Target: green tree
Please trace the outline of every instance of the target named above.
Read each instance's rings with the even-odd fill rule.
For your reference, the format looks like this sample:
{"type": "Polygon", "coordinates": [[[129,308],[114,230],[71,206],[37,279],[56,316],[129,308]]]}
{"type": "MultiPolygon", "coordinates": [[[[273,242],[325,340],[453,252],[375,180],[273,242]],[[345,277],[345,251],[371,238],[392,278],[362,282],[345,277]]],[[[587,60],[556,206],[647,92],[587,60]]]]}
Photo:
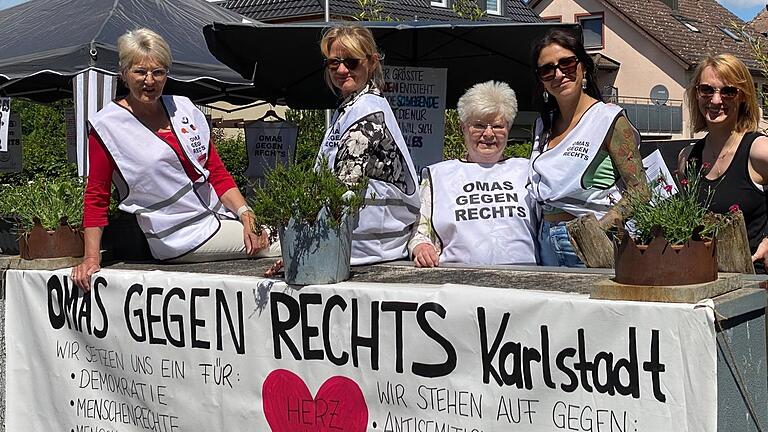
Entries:
{"type": "Polygon", "coordinates": [[[232,176],[238,187],[243,193],[247,193],[250,189],[249,180],[245,173],[248,166],[248,160],[245,143],[244,135],[241,133],[234,137],[225,137],[222,129],[213,129],[212,134],[214,138],[214,144],[222,162],[232,176]]]}
{"type": "MultiPolygon", "coordinates": [[[[760,36],[755,38],[749,37],[747,39],[751,48],[753,55],[761,70],[762,75],[768,80],[768,43],[764,37],[760,36]]],[[[766,113],[768,113],[768,95],[763,89],[763,85],[758,88],[759,95],[762,102],[763,116],[765,117],[766,113]]],[[[764,128],[763,132],[768,134],[768,128],[764,128]]]]}
{"type": "MultiPolygon", "coordinates": [[[[753,57],[757,64],[763,76],[768,80],[768,39],[761,35],[751,32],[749,28],[742,23],[731,21],[730,26],[737,34],[742,36],[749,46],[753,57]]],[[[762,102],[762,107],[764,114],[768,112],[768,95],[763,90],[761,85],[758,89],[758,94],[759,98],[762,102]]],[[[768,127],[762,131],[768,134],[768,127]]]]}
{"type": "Polygon", "coordinates": [[[65,109],[72,106],[72,101],[68,100],[56,102],[51,104],[40,104],[25,100],[12,99],[11,112],[19,114],[21,122],[22,134],[23,168],[21,172],[0,174],[0,183],[16,185],[24,184],[38,177],[54,178],[61,177],[76,177],[77,171],[76,164],[67,161],[67,146],[65,109]]]}
{"type": "Polygon", "coordinates": [[[480,8],[475,0],[454,0],[451,7],[455,14],[462,18],[467,20],[474,21],[478,20],[484,17],[487,13],[482,9],[480,8]]]}
{"type": "Polygon", "coordinates": [[[326,119],[324,110],[296,110],[290,109],[286,111],[286,120],[292,123],[298,127],[298,131],[295,162],[301,164],[305,163],[310,164],[315,162],[320,146],[325,134],[325,123],[326,119]]]}
{"type": "Polygon", "coordinates": [[[360,8],[360,11],[352,17],[359,21],[395,21],[396,19],[387,14],[386,16],[382,14],[384,8],[380,0],[358,0],[358,4],[360,8]]]}

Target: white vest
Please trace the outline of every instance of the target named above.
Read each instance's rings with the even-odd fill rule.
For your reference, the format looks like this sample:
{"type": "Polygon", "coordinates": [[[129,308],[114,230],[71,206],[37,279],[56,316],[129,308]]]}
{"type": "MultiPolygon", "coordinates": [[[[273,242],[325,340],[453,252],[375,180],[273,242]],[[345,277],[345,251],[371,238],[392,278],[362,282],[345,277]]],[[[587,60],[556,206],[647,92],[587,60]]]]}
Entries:
{"type": "Polygon", "coordinates": [[[617,117],[623,112],[622,108],[616,105],[597,102],[587,110],[578,123],[556,147],[541,151],[542,141],[542,123],[540,118],[536,122],[534,143],[529,168],[529,187],[534,198],[544,207],[551,207],[563,210],[578,217],[592,213],[599,219],[617,202],[621,199],[621,194],[615,184],[605,190],[595,187],[584,188],[584,176],[588,168],[595,158],[617,117]]]}
{"type": "Polygon", "coordinates": [[[536,265],[536,238],[537,222],[535,202],[526,188],[528,160],[519,158],[512,158],[493,164],[483,164],[451,160],[438,163],[425,168],[422,176],[429,175],[431,179],[432,195],[432,226],[443,245],[439,261],[471,264],[513,264],[536,265]]]}
{"type": "Polygon", "coordinates": [[[113,176],[120,200],[119,209],[135,214],[139,225],[146,237],[153,256],[162,260],[173,259],[192,251],[213,236],[220,227],[219,217],[236,219],[235,215],[225,209],[208,181],[209,173],[204,167],[209,155],[210,132],[204,115],[185,97],[173,96],[162,96],[162,102],[170,119],[173,132],[181,144],[182,149],[194,167],[202,175],[194,184],[186,174],[179,158],[170,146],[140,122],[131,112],[113,101],[92,118],[91,125],[100,138],[117,166],[113,176]]]}
{"type": "Polygon", "coordinates": [[[329,169],[334,170],[339,141],[349,127],[361,119],[372,113],[380,112],[384,114],[386,127],[392,135],[406,162],[407,178],[413,185],[413,193],[407,194],[391,184],[371,178],[366,192],[365,207],[360,211],[358,227],[353,231],[351,265],[358,265],[405,258],[407,254],[407,245],[412,225],[418,221],[420,205],[415,170],[407,146],[391,109],[385,98],[374,94],[364,92],[352,103],[335,112],[331,126],[326,133],[318,155],[318,163],[324,157],[328,159],[329,169]]]}

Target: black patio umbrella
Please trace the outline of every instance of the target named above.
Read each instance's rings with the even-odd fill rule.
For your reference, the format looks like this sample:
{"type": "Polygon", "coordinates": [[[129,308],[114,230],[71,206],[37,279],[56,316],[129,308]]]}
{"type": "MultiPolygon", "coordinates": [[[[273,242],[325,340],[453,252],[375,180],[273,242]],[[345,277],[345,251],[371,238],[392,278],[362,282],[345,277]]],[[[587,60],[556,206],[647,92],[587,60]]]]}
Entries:
{"type": "Polygon", "coordinates": [[[214,58],[208,50],[202,32],[203,26],[216,21],[242,22],[243,16],[202,0],[31,0],[17,6],[0,11],[0,96],[23,96],[42,102],[72,97],[72,78],[83,71],[97,70],[114,76],[118,71],[117,38],[128,30],[144,26],[154,30],[166,39],[172,50],[173,62],[165,92],[169,94],[182,94],[200,103],[223,100],[237,104],[253,102],[251,81],[241,77],[214,58]]]}
{"type": "MultiPolygon", "coordinates": [[[[444,22],[414,21],[410,22],[362,22],[358,23],[371,29],[384,56],[384,64],[396,66],[415,66],[447,69],[447,107],[454,107],[459,97],[473,84],[493,79],[507,82],[517,93],[521,110],[530,109],[533,79],[529,56],[532,43],[554,27],[560,27],[578,32],[579,28],[576,24],[444,22]]],[[[205,27],[204,32],[210,51],[220,60],[247,78],[252,79],[257,95],[276,104],[285,104],[293,108],[327,108],[335,106],[336,98],[324,83],[322,59],[318,43],[327,24],[317,23],[272,25],[224,24],[218,22],[205,27]]]]}

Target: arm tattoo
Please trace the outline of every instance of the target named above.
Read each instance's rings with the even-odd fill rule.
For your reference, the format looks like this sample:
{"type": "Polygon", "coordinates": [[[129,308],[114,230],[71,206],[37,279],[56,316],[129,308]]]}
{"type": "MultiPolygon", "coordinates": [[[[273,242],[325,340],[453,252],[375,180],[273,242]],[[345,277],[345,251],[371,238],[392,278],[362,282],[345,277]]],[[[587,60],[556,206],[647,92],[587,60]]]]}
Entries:
{"type": "MultiPolygon", "coordinates": [[[[607,144],[608,152],[615,166],[629,193],[638,194],[651,198],[639,150],[639,140],[635,131],[627,119],[621,115],[616,122],[610,140],[607,144]]],[[[623,197],[615,206],[614,209],[624,220],[630,216],[627,197],[623,197]]]]}

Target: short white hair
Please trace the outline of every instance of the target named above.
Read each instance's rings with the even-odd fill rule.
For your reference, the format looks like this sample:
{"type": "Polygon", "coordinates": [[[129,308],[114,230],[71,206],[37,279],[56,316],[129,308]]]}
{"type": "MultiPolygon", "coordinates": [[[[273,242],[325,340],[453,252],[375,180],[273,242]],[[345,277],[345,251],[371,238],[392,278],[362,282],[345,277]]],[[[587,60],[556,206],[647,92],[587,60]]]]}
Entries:
{"type": "Polygon", "coordinates": [[[117,44],[120,70],[124,73],[136,63],[146,57],[148,57],[158,62],[168,70],[172,63],[172,59],[170,47],[164,39],[157,33],[147,28],[139,28],[127,32],[118,38],[117,44]]]}
{"type": "Polygon", "coordinates": [[[503,82],[495,81],[492,80],[476,84],[466,91],[458,100],[457,107],[458,115],[461,122],[465,124],[476,119],[492,115],[496,116],[500,115],[511,126],[518,112],[516,95],[509,85],[503,82]]]}

